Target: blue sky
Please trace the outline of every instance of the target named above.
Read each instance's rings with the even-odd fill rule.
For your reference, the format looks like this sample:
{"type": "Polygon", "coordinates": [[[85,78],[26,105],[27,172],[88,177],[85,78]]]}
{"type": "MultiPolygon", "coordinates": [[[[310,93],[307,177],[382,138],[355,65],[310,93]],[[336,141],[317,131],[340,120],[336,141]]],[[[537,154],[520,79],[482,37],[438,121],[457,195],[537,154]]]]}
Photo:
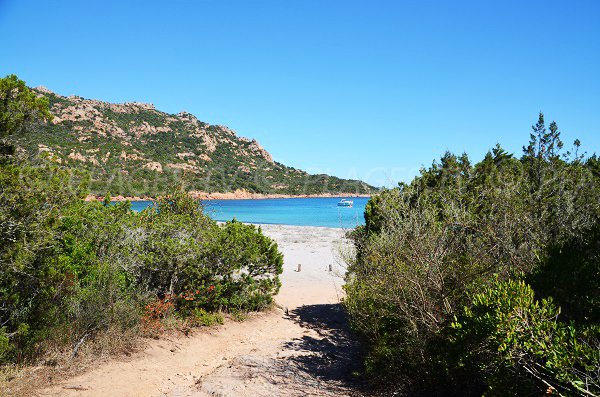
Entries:
{"type": "Polygon", "coordinates": [[[115,102],[138,101],[154,103],[158,109],[172,113],[187,110],[208,123],[228,125],[241,135],[257,139],[278,161],[305,170],[359,178],[378,185],[410,180],[422,165],[428,165],[446,150],[469,153],[476,160],[497,142],[519,154],[541,109],[549,120],[557,120],[567,146],[578,137],[589,154],[600,149],[600,1],[361,1],[311,0],[181,1],[48,1],[0,0],[0,75],[15,73],[32,86],[43,85],[62,95],[73,94],[115,102]]]}

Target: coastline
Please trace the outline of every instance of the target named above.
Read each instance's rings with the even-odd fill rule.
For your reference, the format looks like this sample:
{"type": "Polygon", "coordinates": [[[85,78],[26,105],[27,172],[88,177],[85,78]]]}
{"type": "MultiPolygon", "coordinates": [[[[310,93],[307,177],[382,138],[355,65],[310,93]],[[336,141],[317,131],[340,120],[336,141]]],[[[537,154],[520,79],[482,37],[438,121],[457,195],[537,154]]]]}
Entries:
{"type": "MultiPolygon", "coordinates": [[[[272,223],[250,222],[240,222],[246,225],[251,225],[256,227],[260,227],[263,231],[266,229],[286,229],[289,231],[294,231],[295,228],[300,228],[297,230],[307,230],[314,229],[313,231],[325,230],[329,230],[338,232],[342,231],[344,235],[346,232],[354,229],[353,227],[349,228],[343,227],[326,226],[314,225],[298,225],[282,223],[272,223]]],[[[222,221],[218,220],[220,221],[215,221],[220,225],[224,225],[228,221],[222,221]]]]}
{"type": "MultiPolygon", "coordinates": [[[[371,194],[343,193],[331,193],[309,194],[293,195],[272,193],[272,194],[253,193],[243,190],[235,190],[237,191],[224,193],[220,192],[207,193],[209,192],[193,191],[189,192],[192,197],[199,200],[233,200],[248,199],[252,200],[271,199],[285,199],[308,198],[334,198],[371,197],[371,194]]],[[[140,197],[136,196],[126,196],[119,195],[115,196],[111,196],[111,201],[154,201],[159,197],[154,197],[144,196],[140,197]]],[[[93,195],[89,194],[84,200],[87,201],[102,201],[105,196],[93,195]]]]}

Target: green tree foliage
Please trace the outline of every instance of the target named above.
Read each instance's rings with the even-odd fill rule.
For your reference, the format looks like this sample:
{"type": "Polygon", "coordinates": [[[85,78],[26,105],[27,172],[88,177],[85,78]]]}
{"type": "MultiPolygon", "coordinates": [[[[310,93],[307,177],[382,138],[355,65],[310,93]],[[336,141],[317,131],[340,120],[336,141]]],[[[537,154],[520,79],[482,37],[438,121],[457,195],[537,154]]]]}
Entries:
{"type": "MultiPolygon", "coordinates": [[[[218,311],[260,310],[271,304],[273,295],[277,293],[283,258],[275,243],[254,226],[231,222],[221,226],[205,215],[199,203],[179,188],[172,189],[152,207],[140,213],[133,212],[129,203],[111,204],[109,193],[103,202],[83,202],[90,180],[89,173],[59,167],[50,159],[40,159],[37,167],[15,158],[13,161],[0,161],[0,362],[19,362],[39,356],[48,345],[73,346],[73,355],[84,341],[104,332],[128,333],[142,325],[151,326],[172,308],[175,315],[199,324],[212,324],[222,321],[218,311]]],[[[12,146],[15,135],[40,133],[39,123],[50,117],[47,98],[39,98],[13,75],[0,80],[0,138],[10,137],[12,146]]]]}
{"type": "Polygon", "coordinates": [[[49,111],[49,102],[47,98],[39,97],[26,86],[25,82],[19,79],[14,75],[9,75],[0,79],[0,161],[6,161],[6,156],[10,156],[14,154],[15,148],[13,139],[8,139],[20,135],[27,130],[32,128],[39,120],[51,120],[52,116],[49,111]]]}
{"type": "Polygon", "coordinates": [[[533,289],[523,281],[508,281],[496,283],[482,292],[473,296],[471,303],[451,326],[451,342],[457,346],[461,355],[457,364],[461,369],[470,368],[469,375],[479,377],[478,382],[488,386],[488,395],[522,395],[541,394],[544,390],[565,395],[597,395],[600,391],[600,383],[595,373],[599,368],[600,356],[599,341],[589,338],[599,330],[588,329],[583,332],[571,324],[559,321],[560,310],[550,298],[539,300],[535,298],[533,289]]]}
{"type": "Polygon", "coordinates": [[[24,167],[0,167],[0,180],[4,187],[0,200],[1,262],[0,289],[0,358],[10,361],[26,358],[43,351],[44,341],[57,338],[64,343],[75,345],[78,341],[108,330],[123,332],[139,325],[143,306],[157,299],[169,301],[182,317],[213,311],[241,311],[265,309],[272,301],[272,297],[278,290],[283,258],[275,243],[254,226],[233,222],[220,226],[203,213],[199,203],[177,188],[141,214],[132,212],[128,203],[109,205],[98,202],[87,203],[81,200],[81,192],[71,194],[68,181],[62,174],[47,181],[47,170],[24,167]],[[22,183],[28,177],[29,185],[22,183]]]}
{"type": "Polygon", "coordinates": [[[47,120],[52,118],[48,108],[49,102],[47,98],[43,97],[39,97],[26,86],[25,82],[21,80],[15,75],[9,75],[0,79],[0,138],[4,138],[11,135],[19,134],[25,131],[33,125],[33,123],[41,119],[47,120]]]}
{"type": "Polygon", "coordinates": [[[238,222],[228,222],[220,227],[203,212],[197,201],[191,198],[180,189],[158,200],[156,206],[145,211],[140,215],[146,226],[144,232],[139,232],[132,243],[141,253],[142,267],[129,269],[139,283],[147,290],[159,293],[179,294],[189,291],[203,290],[211,285],[215,287],[207,308],[215,310],[234,306],[238,309],[249,310],[260,310],[270,304],[279,287],[278,275],[282,272],[283,258],[275,243],[252,225],[245,225],[238,222]]]}
{"type": "Polygon", "coordinates": [[[600,324],[600,263],[600,224],[596,224],[580,236],[573,237],[563,243],[550,245],[541,263],[528,278],[537,295],[543,297],[552,297],[557,304],[562,308],[561,319],[574,322],[580,325],[587,325],[600,324]]]}
{"type": "MultiPolygon", "coordinates": [[[[527,278],[542,298],[554,297],[563,309],[557,320],[565,323],[557,329],[566,329],[568,320],[576,320],[585,327],[578,331],[582,345],[594,345],[593,325],[598,323],[598,239],[597,228],[600,223],[600,186],[594,156],[585,161],[578,155],[561,154],[563,146],[557,124],[552,122],[547,130],[542,113],[520,160],[498,145],[488,152],[482,161],[473,165],[467,156],[447,153],[410,183],[382,193],[371,199],[365,209],[366,226],[353,232],[357,254],[348,267],[345,304],[355,329],[364,336],[368,346],[367,369],[373,376],[388,382],[395,378],[393,389],[407,393],[477,395],[492,386],[481,373],[476,376],[457,369],[455,349],[471,349],[463,343],[448,349],[451,326],[455,317],[474,305],[472,297],[496,287],[507,280],[527,278]]],[[[511,377],[529,379],[524,384],[542,389],[546,386],[531,373],[508,371],[505,385],[511,384],[511,377]]],[[[494,348],[489,344],[484,353],[496,358],[494,348]]],[[[590,371],[588,364],[576,371],[590,371]]],[[[578,375],[573,382],[588,378],[578,375]]],[[[571,382],[563,377],[559,384],[571,382]]],[[[519,393],[506,389],[507,394],[519,393]]],[[[503,330],[507,324],[497,324],[503,330]]]]}
{"type": "Polygon", "coordinates": [[[45,335],[37,332],[37,325],[52,321],[60,312],[54,301],[59,297],[63,289],[63,274],[52,266],[51,262],[55,256],[56,230],[61,220],[61,210],[81,198],[81,189],[64,188],[70,184],[70,177],[66,172],[51,168],[44,169],[9,165],[1,165],[0,170],[0,328],[15,347],[21,347],[27,341],[31,343],[43,339],[45,335]]]}

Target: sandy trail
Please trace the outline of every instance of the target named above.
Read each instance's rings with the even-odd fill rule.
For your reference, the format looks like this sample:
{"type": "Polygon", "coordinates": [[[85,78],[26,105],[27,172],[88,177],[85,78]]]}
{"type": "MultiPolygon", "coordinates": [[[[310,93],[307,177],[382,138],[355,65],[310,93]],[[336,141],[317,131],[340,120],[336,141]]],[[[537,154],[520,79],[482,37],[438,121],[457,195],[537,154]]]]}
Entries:
{"type": "Polygon", "coordinates": [[[188,338],[161,339],[153,343],[144,351],[125,360],[113,360],[81,375],[39,392],[40,396],[284,396],[343,396],[356,395],[349,376],[359,362],[355,345],[350,338],[339,301],[344,270],[338,257],[343,238],[343,231],[339,229],[266,225],[262,230],[277,241],[285,257],[282,288],[276,300],[283,307],[268,313],[254,315],[244,322],[229,321],[223,326],[199,332],[188,338]],[[301,272],[296,271],[298,263],[302,265],[301,272]]]}

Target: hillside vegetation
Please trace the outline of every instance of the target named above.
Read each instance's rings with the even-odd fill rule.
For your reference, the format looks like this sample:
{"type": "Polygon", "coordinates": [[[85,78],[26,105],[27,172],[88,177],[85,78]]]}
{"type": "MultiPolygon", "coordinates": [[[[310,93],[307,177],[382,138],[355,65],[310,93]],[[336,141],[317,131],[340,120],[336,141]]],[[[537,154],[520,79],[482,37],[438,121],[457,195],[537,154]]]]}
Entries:
{"type": "Polygon", "coordinates": [[[43,122],[52,120],[47,98],[35,96],[15,75],[0,80],[0,364],[42,362],[60,364],[58,358],[75,357],[83,350],[105,353],[131,345],[137,335],[156,335],[169,326],[184,328],[221,322],[223,312],[239,317],[243,312],[267,308],[280,287],[279,275],[282,271],[283,258],[275,242],[263,234],[260,228],[233,221],[220,225],[204,214],[197,200],[178,187],[173,187],[153,206],[139,213],[132,211],[129,202],[111,205],[109,196],[102,202],[84,202],[90,175],[80,170],[65,169],[51,159],[36,166],[19,157],[21,140],[31,133],[46,134],[43,122]]]}
{"type": "Polygon", "coordinates": [[[587,158],[579,153],[580,143],[576,140],[571,151],[564,150],[556,122],[547,127],[541,113],[520,159],[496,146],[478,163],[472,164],[467,155],[446,154],[411,182],[373,197],[365,209],[366,226],[353,231],[357,254],[348,267],[345,304],[354,327],[364,338],[367,345],[367,372],[392,395],[519,396],[563,395],[600,396],[600,161],[595,155],[587,158]]]}
{"type": "Polygon", "coordinates": [[[89,187],[92,194],[103,195],[108,191],[114,195],[155,197],[166,193],[169,186],[184,180],[188,190],[198,192],[230,192],[242,190],[252,193],[294,195],[333,193],[366,194],[373,192],[373,187],[356,180],[348,180],[326,175],[311,175],[303,171],[276,162],[256,141],[237,136],[235,132],[226,127],[204,123],[189,113],[168,114],[155,109],[153,105],[140,103],[115,104],[73,96],[63,97],[40,86],[33,92],[48,99],[53,118],[50,123],[40,125],[21,138],[20,143],[34,161],[39,154],[63,168],[86,171],[91,177],[89,187]]]}

